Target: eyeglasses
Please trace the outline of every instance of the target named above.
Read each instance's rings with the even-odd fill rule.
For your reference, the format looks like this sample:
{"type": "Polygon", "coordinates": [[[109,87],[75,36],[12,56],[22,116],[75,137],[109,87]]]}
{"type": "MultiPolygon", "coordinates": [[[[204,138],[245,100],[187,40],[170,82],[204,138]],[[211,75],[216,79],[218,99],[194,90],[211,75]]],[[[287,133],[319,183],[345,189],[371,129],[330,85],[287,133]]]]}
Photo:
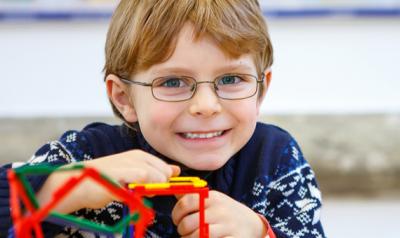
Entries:
{"type": "Polygon", "coordinates": [[[189,100],[193,97],[199,84],[207,83],[211,83],[216,94],[219,98],[229,100],[236,100],[245,99],[254,96],[258,90],[259,84],[263,82],[264,78],[263,76],[259,81],[256,76],[248,74],[228,74],[217,77],[212,81],[196,81],[194,78],[185,76],[169,76],[156,78],[150,83],[141,82],[120,78],[122,82],[129,84],[141,85],[142,86],[151,87],[153,97],[158,100],[169,102],[177,102],[189,100]]]}

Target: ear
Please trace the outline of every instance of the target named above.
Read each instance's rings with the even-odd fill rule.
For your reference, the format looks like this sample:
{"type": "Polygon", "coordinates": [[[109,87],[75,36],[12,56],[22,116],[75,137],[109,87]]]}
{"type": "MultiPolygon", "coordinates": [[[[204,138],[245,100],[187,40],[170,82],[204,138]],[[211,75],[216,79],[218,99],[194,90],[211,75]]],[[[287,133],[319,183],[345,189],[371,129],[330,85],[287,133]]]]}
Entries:
{"type": "Polygon", "coordinates": [[[257,101],[257,113],[258,115],[260,111],[260,107],[266,95],[269,88],[272,77],[272,72],[270,68],[267,68],[263,73],[264,79],[262,84],[263,84],[264,89],[262,93],[262,95],[260,95],[257,101]]]}
{"type": "Polygon", "coordinates": [[[116,108],[121,114],[127,122],[132,123],[137,122],[137,117],[136,112],[128,89],[126,85],[120,80],[118,76],[111,74],[106,77],[106,82],[107,94],[110,100],[116,108]]]}

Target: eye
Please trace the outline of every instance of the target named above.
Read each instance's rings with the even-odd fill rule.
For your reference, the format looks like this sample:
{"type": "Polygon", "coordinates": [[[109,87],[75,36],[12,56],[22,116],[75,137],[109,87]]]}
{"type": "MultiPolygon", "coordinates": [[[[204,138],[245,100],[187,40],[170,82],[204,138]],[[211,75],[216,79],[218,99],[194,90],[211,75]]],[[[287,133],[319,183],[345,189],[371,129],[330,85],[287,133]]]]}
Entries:
{"type": "Polygon", "coordinates": [[[175,77],[168,77],[164,78],[159,78],[154,84],[154,86],[158,87],[173,88],[185,87],[189,85],[190,84],[190,80],[185,78],[175,77]]]}
{"type": "Polygon", "coordinates": [[[217,80],[217,84],[220,85],[227,85],[236,84],[240,83],[243,79],[240,76],[236,75],[225,75],[223,76],[217,80]]]}
{"type": "Polygon", "coordinates": [[[166,80],[163,84],[163,86],[168,87],[179,87],[181,84],[181,80],[177,78],[173,78],[166,80]]]}

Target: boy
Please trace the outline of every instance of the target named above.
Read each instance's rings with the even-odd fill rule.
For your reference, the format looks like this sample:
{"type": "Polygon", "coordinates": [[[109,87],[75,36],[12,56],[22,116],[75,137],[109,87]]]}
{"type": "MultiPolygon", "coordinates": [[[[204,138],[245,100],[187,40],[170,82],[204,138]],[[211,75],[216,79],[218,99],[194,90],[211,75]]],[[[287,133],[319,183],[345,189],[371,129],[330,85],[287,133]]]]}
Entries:
{"type": "MultiPolygon", "coordinates": [[[[134,182],[148,183],[155,182],[166,182],[170,177],[180,175],[195,175],[207,180],[211,191],[206,202],[205,214],[211,237],[324,237],[319,215],[321,205],[320,196],[312,170],[304,159],[297,144],[288,133],[274,126],[257,123],[260,105],[264,98],[271,79],[272,47],[260,8],[256,0],[192,0],[178,1],[162,0],[156,1],[122,0],[114,13],[107,37],[106,50],[105,80],[108,94],[115,114],[125,122],[123,126],[112,126],[99,123],[91,124],[79,132],[73,131],[66,132],[61,138],[42,147],[28,164],[46,163],[61,165],[79,162],[99,170],[122,184],[134,182]]],[[[198,237],[198,196],[190,194],[179,197],[151,197],[156,213],[155,223],[147,230],[147,237],[198,237]]],[[[110,225],[114,224],[121,219],[123,206],[114,200],[112,196],[93,183],[85,182],[57,207],[58,212],[70,213],[110,225]]],[[[53,191],[75,172],[53,173],[47,177],[31,177],[30,181],[37,195],[40,204],[45,204],[50,198],[53,191]]],[[[46,238],[62,234],[68,237],[91,236],[87,232],[45,224],[46,238]]],[[[1,233],[10,228],[8,200],[1,197],[0,213],[1,233]]],[[[11,165],[1,168],[0,187],[8,189],[4,173],[11,165]]]]}

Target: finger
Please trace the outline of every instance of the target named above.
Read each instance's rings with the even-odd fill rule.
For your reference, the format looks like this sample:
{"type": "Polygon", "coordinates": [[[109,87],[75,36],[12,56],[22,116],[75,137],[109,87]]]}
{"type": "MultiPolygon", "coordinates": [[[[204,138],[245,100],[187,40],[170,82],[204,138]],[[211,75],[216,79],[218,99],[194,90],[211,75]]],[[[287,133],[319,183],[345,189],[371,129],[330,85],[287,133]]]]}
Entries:
{"type": "Polygon", "coordinates": [[[175,165],[168,165],[171,167],[172,171],[172,177],[179,176],[179,175],[181,172],[181,170],[179,166],[175,165]]]}
{"type": "Polygon", "coordinates": [[[172,176],[174,171],[173,172],[173,168],[165,162],[159,158],[147,153],[143,152],[145,155],[145,162],[151,166],[157,169],[161,172],[168,178],[172,176]]]}
{"type": "MultiPolygon", "coordinates": [[[[176,176],[180,174],[180,168],[177,166],[168,164],[159,158],[153,155],[143,151],[139,150],[135,150],[131,151],[131,154],[135,154],[129,157],[131,158],[135,158],[135,162],[141,161],[158,170],[168,179],[172,176],[176,176]]],[[[163,180],[163,182],[167,182],[165,181],[163,180]]]]}
{"type": "Polygon", "coordinates": [[[156,169],[161,173],[163,174],[166,179],[165,181],[163,179],[163,182],[166,182],[172,177],[177,176],[180,174],[180,167],[175,165],[171,165],[167,164],[162,161],[162,163],[158,163],[157,160],[149,159],[151,160],[146,160],[146,164],[147,163],[151,166],[156,169]]]}
{"type": "Polygon", "coordinates": [[[198,194],[185,194],[187,195],[182,196],[175,205],[172,211],[172,219],[175,225],[178,225],[184,217],[191,213],[198,211],[199,207],[199,198],[198,194]]]}
{"type": "Polygon", "coordinates": [[[188,235],[199,229],[199,213],[197,212],[193,213],[192,213],[186,216],[181,220],[177,226],[177,230],[180,235],[183,236],[188,235]]]}
{"type": "Polygon", "coordinates": [[[147,179],[146,179],[145,183],[164,183],[168,181],[168,178],[165,173],[164,173],[158,169],[153,167],[149,166],[146,171],[146,175],[147,179]]]}
{"type": "Polygon", "coordinates": [[[124,184],[133,183],[152,183],[165,182],[167,181],[167,177],[162,173],[158,170],[146,164],[144,164],[140,166],[142,167],[132,168],[127,168],[119,169],[118,173],[118,177],[122,178],[120,179],[122,180],[118,181],[124,184]]]}

